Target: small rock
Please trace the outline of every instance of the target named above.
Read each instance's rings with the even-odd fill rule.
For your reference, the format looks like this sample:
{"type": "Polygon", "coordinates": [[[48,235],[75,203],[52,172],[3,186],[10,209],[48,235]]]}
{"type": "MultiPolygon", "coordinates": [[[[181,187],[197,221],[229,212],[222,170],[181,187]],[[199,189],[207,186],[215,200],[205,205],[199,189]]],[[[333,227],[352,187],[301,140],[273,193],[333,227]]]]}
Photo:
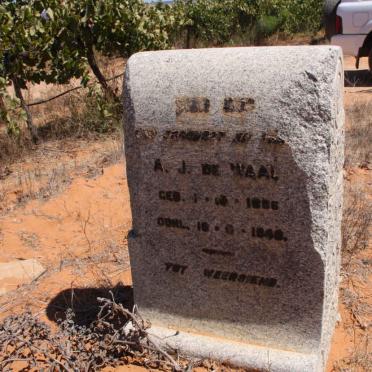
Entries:
{"type": "Polygon", "coordinates": [[[0,296],[5,294],[8,292],[18,288],[19,285],[30,284],[34,280],[44,273],[46,269],[40,264],[40,262],[34,259],[30,259],[26,260],[18,260],[5,263],[0,263],[0,296]]]}

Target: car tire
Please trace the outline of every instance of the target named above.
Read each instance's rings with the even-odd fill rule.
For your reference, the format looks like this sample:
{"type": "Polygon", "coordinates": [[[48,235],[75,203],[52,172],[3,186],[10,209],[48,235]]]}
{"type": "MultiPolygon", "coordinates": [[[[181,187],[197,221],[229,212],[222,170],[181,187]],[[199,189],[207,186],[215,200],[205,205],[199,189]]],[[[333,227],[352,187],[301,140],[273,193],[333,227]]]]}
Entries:
{"type": "Polygon", "coordinates": [[[372,74],[372,47],[369,52],[368,59],[369,70],[372,74]]]}
{"type": "Polygon", "coordinates": [[[340,2],[340,0],[326,0],[324,4],[324,20],[325,32],[327,39],[329,39],[336,34],[336,17],[337,7],[340,2]]]}

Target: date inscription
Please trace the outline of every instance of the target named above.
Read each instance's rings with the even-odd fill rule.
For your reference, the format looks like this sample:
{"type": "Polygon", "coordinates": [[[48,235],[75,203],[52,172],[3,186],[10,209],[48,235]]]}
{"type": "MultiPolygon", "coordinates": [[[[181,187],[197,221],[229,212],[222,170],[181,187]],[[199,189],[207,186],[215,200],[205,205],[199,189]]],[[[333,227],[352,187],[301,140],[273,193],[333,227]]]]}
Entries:
{"type": "MultiPolygon", "coordinates": [[[[274,240],[280,242],[287,242],[288,240],[283,231],[280,229],[257,227],[236,226],[232,224],[217,224],[213,225],[206,221],[198,221],[194,224],[191,224],[193,231],[199,232],[204,234],[217,233],[221,233],[232,236],[235,235],[242,236],[248,234],[254,239],[274,240]]],[[[158,217],[157,220],[157,225],[160,227],[185,230],[191,230],[191,228],[184,223],[181,219],[158,217]]]]}
{"type": "MultiPolygon", "coordinates": [[[[197,231],[205,233],[208,233],[214,230],[216,232],[221,231],[228,235],[243,235],[249,232],[245,227],[240,228],[235,226],[231,224],[222,225],[222,226],[218,225],[212,226],[206,221],[198,221],[196,225],[197,231]]],[[[251,227],[251,236],[254,238],[279,241],[284,241],[284,242],[288,240],[283,231],[279,229],[274,229],[268,228],[266,229],[262,227],[251,227]]]]}
{"type": "Polygon", "coordinates": [[[246,201],[247,208],[258,209],[272,210],[276,211],[279,210],[279,203],[276,201],[271,201],[264,198],[261,198],[255,197],[253,198],[247,198],[246,201]]]}
{"type": "Polygon", "coordinates": [[[237,198],[229,197],[223,194],[216,196],[201,196],[194,194],[189,197],[183,198],[180,192],[172,190],[166,191],[161,190],[158,195],[160,200],[178,203],[183,202],[188,202],[197,203],[201,202],[206,204],[208,203],[212,203],[217,206],[223,207],[236,206],[244,203],[247,209],[258,209],[274,211],[279,211],[279,202],[270,200],[264,198],[256,197],[247,197],[242,203],[242,200],[237,198]]]}

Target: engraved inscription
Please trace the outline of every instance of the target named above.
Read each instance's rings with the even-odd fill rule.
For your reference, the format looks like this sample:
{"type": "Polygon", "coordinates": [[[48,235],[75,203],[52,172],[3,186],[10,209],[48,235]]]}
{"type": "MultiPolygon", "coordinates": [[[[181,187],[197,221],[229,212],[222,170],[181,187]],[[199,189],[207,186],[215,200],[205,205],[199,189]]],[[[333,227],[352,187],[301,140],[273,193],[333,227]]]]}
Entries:
{"type": "Polygon", "coordinates": [[[209,223],[205,222],[197,222],[197,229],[198,231],[207,232],[209,231],[209,223]]]}
{"type": "Polygon", "coordinates": [[[186,168],[186,162],[184,161],[182,161],[182,165],[181,168],[178,169],[178,172],[181,174],[186,174],[187,169],[186,168]]]}
{"type": "Polygon", "coordinates": [[[225,98],[224,102],[223,109],[225,113],[236,113],[249,112],[254,110],[255,108],[255,100],[252,98],[237,98],[227,97],[229,98],[225,98]]]}
{"type": "MultiPolygon", "coordinates": [[[[251,164],[246,164],[237,162],[235,163],[230,163],[229,170],[232,172],[233,176],[244,178],[248,178],[256,180],[264,179],[278,181],[279,177],[273,165],[265,165],[255,166],[251,164]]],[[[201,174],[209,176],[221,176],[221,172],[220,165],[218,164],[203,163],[201,166],[201,174]]],[[[167,173],[170,171],[165,168],[161,160],[162,159],[155,159],[154,164],[154,171],[157,172],[167,173]]],[[[191,174],[191,168],[189,168],[184,160],[181,160],[180,167],[176,170],[180,174],[191,174]]],[[[227,171],[225,169],[223,173],[227,171]]]]}
{"type": "Polygon", "coordinates": [[[266,166],[262,165],[256,170],[253,165],[249,164],[237,163],[231,163],[230,166],[231,170],[235,176],[243,177],[247,178],[258,179],[262,178],[271,179],[276,181],[280,178],[277,175],[273,166],[266,166]]]}
{"type": "MultiPolygon", "coordinates": [[[[165,141],[175,141],[204,142],[220,142],[223,140],[227,140],[234,144],[246,144],[250,142],[252,138],[252,133],[246,132],[241,132],[231,135],[223,131],[203,130],[186,129],[184,130],[167,130],[161,134],[159,134],[165,141]]],[[[154,140],[158,134],[157,130],[154,128],[140,128],[135,130],[135,138],[142,140],[154,140]]],[[[268,144],[283,144],[286,142],[275,132],[262,134],[262,141],[268,144]]]]}
{"type": "MultiPolygon", "coordinates": [[[[181,197],[181,192],[173,190],[167,191],[160,190],[158,195],[160,200],[164,200],[174,202],[184,202],[191,201],[195,203],[201,202],[208,203],[212,202],[217,206],[225,207],[237,205],[241,204],[241,199],[235,198],[228,196],[222,194],[215,197],[205,196],[205,197],[194,194],[191,196],[184,198],[181,197]]],[[[272,201],[264,198],[256,197],[249,197],[245,199],[246,207],[248,209],[258,209],[274,211],[279,211],[279,201],[272,201]]],[[[186,168],[184,162],[183,165],[178,171],[183,174],[186,172],[186,168]]]]}
{"type": "Polygon", "coordinates": [[[255,197],[253,198],[246,198],[247,208],[260,209],[264,209],[269,210],[267,209],[275,210],[279,210],[279,203],[276,201],[270,201],[266,199],[262,198],[255,197]]]}
{"type": "Polygon", "coordinates": [[[181,200],[181,195],[179,192],[175,191],[159,191],[159,197],[161,200],[165,200],[173,202],[180,202],[181,200]]]}
{"type": "Polygon", "coordinates": [[[203,249],[202,252],[207,253],[205,254],[216,256],[233,257],[234,255],[234,253],[232,252],[215,249],[203,249]]]}
{"type": "Polygon", "coordinates": [[[154,171],[157,172],[157,171],[164,172],[164,169],[162,163],[160,159],[156,159],[155,162],[154,167],[154,171]]]}
{"type": "Polygon", "coordinates": [[[245,144],[249,142],[252,137],[253,136],[249,133],[245,132],[240,132],[242,133],[237,133],[234,138],[233,143],[245,144]]]}
{"type": "Polygon", "coordinates": [[[176,100],[176,116],[179,116],[184,113],[208,113],[210,108],[210,101],[208,98],[202,97],[178,97],[176,100]]]}
{"type": "Polygon", "coordinates": [[[221,195],[215,198],[215,203],[217,206],[221,206],[225,207],[229,204],[228,199],[225,195],[221,195]]]}
{"type": "MultiPolygon", "coordinates": [[[[281,229],[257,227],[255,226],[250,228],[243,224],[243,225],[238,226],[231,224],[221,224],[211,225],[210,222],[204,221],[198,221],[193,225],[192,225],[196,232],[207,234],[213,233],[221,233],[233,236],[233,235],[242,236],[250,233],[251,237],[257,239],[263,239],[271,241],[271,240],[279,242],[287,242],[288,240],[284,233],[281,229]]],[[[158,217],[157,221],[157,225],[163,227],[180,229],[191,230],[190,227],[185,225],[182,220],[178,219],[158,217]]]]}
{"type": "MultiPolygon", "coordinates": [[[[234,144],[246,144],[250,142],[252,138],[252,133],[246,132],[241,132],[230,135],[224,131],[205,130],[184,129],[186,130],[167,130],[164,132],[159,134],[165,141],[175,141],[204,142],[220,142],[223,140],[227,140],[234,144]]],[[[155,128],[140,128],[135,130],[135,137],[140,140],[153,140],[157,137],[158,133],[155,128]]],[[[262,135],[262,141],[268,144],[284,144],[285,142],[278,134],[273,132],[274,133],[266,133],[262,135]]]]}
{"type": "Polygon", "coordinates": [[[273,287],[277,287],[277,279],[273,278],[268,278],[257,276],[252,275],[240,274],[233,272],[223,271],[211,269],[204,269],[204,276],[209,279],[221,280],[238,283],[251,284],[260,286],[273,287]]]}
{"type": "MultiPolygon", "coordinates": [[[[275,165],[257,159],[245,163],[239,159],[221,163],[208,158],[204,160],[175,158],[168,158],[154,159],[154,172],[165,178],[166,182],[154,195],[163,208],[172,203],[177,211],[177,218],[162,215],[154,217],[154,225],[166,234],[182,236],[182,239],[193,239],[200,240],[201,244],[192,243],[205,260],[211,260],[227,265],[236,258],[237,253],[242,254],[244,249],[255,250],[256,256],[261,251],[273,248],[280,250],[285,249],[288,240],[280,225],[277,226],[276,218],[281,216],[276,212],[283,207],[275,197],[263,197],[257,190],[250,193],[249,182],[263,182],[272,184],[280,179],[275,165]],[[194,190],[182,186],[194,177],[201,177],[208,182],[215,182],[218,186],[227,178],[247,179],[247,186],[238,192],[235,188],[236,182],[232,182],[226,192],[217,193],[194,190]],[[200,220],[183,216],[182,209],[197,208],[206,208],[200,220]],[[271,214],[276,214],[271,226],[261,227],[258,217],[271,214]],[[236,241],[245,239],[246,245],[238,249],[234,249],[236,241]],[[230,218],[229,212],[234,216],[235,211],[242,214],[242,219],[230,218]],[[173,177],[178,177],[182,182],[173,182],[173,177]],[[180,190],[172,189],[173,185],[177,184],[180,190]],[[261,248],[256,247],[261,243],[261,248]]],[[[187,130],[167,130],[160,135],[164,141],[192,142],[198,146],[207,141],[227,141],[232,144],[249,144],[253,135],[248,132],[234,133],[204,130],[185,129],[187,130]]],[[[222,280],[232,283],[253,285],[258,287],[279,288],[276,278],[234,272],[231,268],[223,266],[223,270],[207,269],[199,273],[209,280],[222,280]]],[[[198,120],[209,111],[209,102],[197,97],[196,99],[189,98],[179,102],[179,115],[186,113],[193,116],[183,116],[186,125],[196,118],[198,120]]],[[[231,99],[225,99],[224,108],[225,113],[243,113],[249,110],[249,103],[254,106],[254,102],[247,102],[231,99]]],[[[174,263],[167,262],[164,269],[168,273],[183,275],[190,267],[174,263]]],[[[281,143],[276,137],[271,138],[267,135],[257,140],[275,144],[281,143]]]]}
{"type": "Polygon", "coordinates": [[[267,229],[260,227],[253,227],[252,230],[252,237],[263,239],[273,240],[273,239],[277,241],[287,241],[287,239],[284,235],[283,231],[279,229],[280,230],[267,229]]]}
{"type": "Polygon", "coordinates": [[[211,141],[220,141],[226,136],[226,132],[208,131],[185,130],[175,131],[171,131],[169,130],[164,133],[163,138],[165,140],[186,141],[197,142],[204,141],[202,142],[211,141]]]}
{"type": "Polygon", "coordinates": [[[158,217],[157,222],[158,226],[169,228],[184,229],[189,230],[189,227],[185,226],[182,220],[181,219],[167,218],[162,217],[158,217]]]}
{"type": "Polygon", "coordinates": [[[208,175],[219,176],[220,174],[219,169],[219,165],[215,164],[202,164],[202,174],[204,175],[208,175]]]}
{"type": "Polygon", "coordinates": [[[165,271],[168,272],[178,273],[182,275],[184,274],[188,267],[188,266],[181,265],[173,263],[165,263],[165,271]]]}

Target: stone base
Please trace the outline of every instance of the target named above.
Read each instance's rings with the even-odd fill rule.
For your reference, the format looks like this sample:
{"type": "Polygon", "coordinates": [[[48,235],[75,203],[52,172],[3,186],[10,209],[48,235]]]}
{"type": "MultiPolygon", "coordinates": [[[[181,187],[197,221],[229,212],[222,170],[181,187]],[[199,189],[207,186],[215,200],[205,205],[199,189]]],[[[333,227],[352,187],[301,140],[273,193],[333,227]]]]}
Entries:
{"type": "Polygon", "coordinates": [[[230,340],[177,331],[160,327],[153,326],[148,331],[151,338],[160,346],[168,350],[177,350],[181,356],[191,357],[201,359],[209,359],[221,361],[237,367],[248,368],[273,372],[318,372],[323,370],[320,355],[312,354],[306,354],[283,350],[278,350],[255,345],[236,342],[230,340]]]}

